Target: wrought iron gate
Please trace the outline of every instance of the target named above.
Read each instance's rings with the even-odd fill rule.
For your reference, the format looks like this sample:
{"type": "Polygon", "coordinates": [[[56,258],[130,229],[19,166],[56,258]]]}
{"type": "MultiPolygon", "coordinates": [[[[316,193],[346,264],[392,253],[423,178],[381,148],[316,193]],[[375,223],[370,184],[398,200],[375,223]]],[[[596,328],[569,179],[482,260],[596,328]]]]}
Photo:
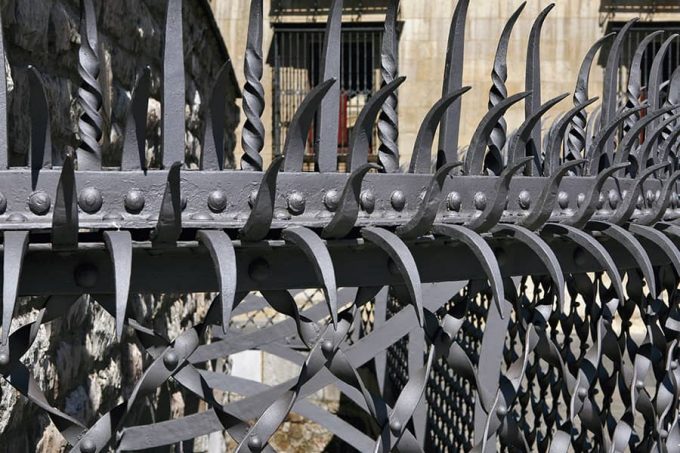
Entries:
{"type": "MultiPolygon", "coordinates": [[[[530,33],[525,92],[509,95],[505,86],[507,42],[523,6],[511,17],[502,33],[494,66],[488,113],[481,121],[461,162],[458,151],[459,101],[469,88],[461,86],[467,0],[458,1],[453,17],[442,96],[423,121],[407,172],[398,171],[398,150],[388,144],[396,132],[389,99],[404,79],[397,77],[394,33],[398,1],[390,2],[381,54],[383,87],[369,99],[357,119],[348,143],[347,174],[336,171],[336,146],[319,147],[318,172],[302,172],[309,133],[316,111],[324,133],[337,127],[337,106],[326,95],[340,79],[342,1],[333,0],[325,36],[323,82],[313,87],[291,119],[281,157],[263,169],[262,2],[253,0],[247,48],[242,171],[223,171],[223,73],[214,85],[200,171],[184,167],[184,84],[180,0],[169,0],[164,48],[162,168],[146,168],[143,143],[149,86],[148,73],[139,80],[131,104],[120,171],[103,171],[99,144],[101,125],[96,26],[91,0],[83,0],[82,47],[80,54],[81,148],[58,168],[51,163],[46,101],[39,73],[32,71],[30,166],[8,168],[6,140],[0,140],[0,228],[3,232],[3,297],[0,374],[25,397],[45,411],[75,452],[92,453],[111,447],[123,451],[159,447],[225,430],[242,452],[271,451],[269,440],[292,410],[316,422],[359,451],[570,451],[678,451],[680,444],[678,366],[680,243],[678,177],[680,70],[665,89],[659,74],[672,40],[658,50],[649,72],[649,96],[641,100],[641,76],[630,76],[625,97],[617,92],[622,45],[634,21],[625,25],[613,40],[607,59],[604,94],[597,113],[585,109],[598,101],[588,93],[588,74],[602,40],[594,44],[584,60],[572,99],[573,107],[541,135],[541,117],[568,96],[540,100],[540,34],[551,5],[537,19],[530,33]],[[83,293],[112,313],[119,341],[138,341],[151,361],[130,395],[89,426],[50,404],[21,359],[34,341],[40,326],[64,315],[83,293]],[[202,322],[170,339],[137,322],[126,310],[130,293],[186,292],[218,292],[202,322]],[[300,376],[273,387],[206,370],[201,365],[250,348],[274,353],[300,366],[300,376]],[[168,381],[205,402],[206,410],[177,419],[135,424],[134,412],[141,402],[168,381]],[[333,384],[368,415],[374,435],[310,404],[306,397],[333,384]],[[287,319],[252,331],[230,329],[231,318],[268,305],[287,319]],[[41,296],[36,320],[10,330],[18,296],[41,296]],[[298,288],[321,288],[325,300],[301,311],[289,291],[298,288]],[[370,137],[381,109],[382,144],[378,164],[368,163],[370,137]],[[503,112],[523,100],[527,119],[509,135],[503,112]],[[432,145],[438,125],[441,129],[436,168],[432,171],[432,145]],[[244,398],[226,403],[216,397],[215,390],[239,393],[244,398]]],[[[6,104],[6,87],[0,83],[0,105],[6,104]]]]}

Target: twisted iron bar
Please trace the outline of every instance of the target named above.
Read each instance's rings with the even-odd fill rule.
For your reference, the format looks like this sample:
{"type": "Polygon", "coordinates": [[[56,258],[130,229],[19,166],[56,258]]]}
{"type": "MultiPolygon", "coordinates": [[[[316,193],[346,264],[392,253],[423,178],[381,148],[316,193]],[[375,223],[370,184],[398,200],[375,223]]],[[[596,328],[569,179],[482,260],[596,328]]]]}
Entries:
{"type": "MultiPolygon", "coordinates": [[[[399,170],[398,127],[398,115],[397,111],[398,101],[397,93],[393,92],[387,99],[383,105],[378,122],[378,136],[380,141],[379,152],[379,161],[385,173],[395,173],[399,170]]],[[[391,0],[388,7],[383,36],[381,59],[381,74],[383,87],[393,82],[398,76],[398,47],[397,24],[397,15],[399,7],[399,0],[391,0]]]]}

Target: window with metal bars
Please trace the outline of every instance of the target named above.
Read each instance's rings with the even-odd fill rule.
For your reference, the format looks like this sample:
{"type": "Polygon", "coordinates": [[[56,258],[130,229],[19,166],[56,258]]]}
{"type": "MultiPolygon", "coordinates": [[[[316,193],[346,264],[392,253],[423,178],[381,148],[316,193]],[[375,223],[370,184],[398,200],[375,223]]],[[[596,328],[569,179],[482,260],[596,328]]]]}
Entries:
{"type": "MultiPolygon", "coordinates": [[[[282,154],[288,126],[296,110],[310,89],[318,84],[324,35],[324,26],[315,24],[276,24],[271,52],[269,57],[273,72],[273,146],[275,155],[282,154]]],[[[361,23],[357,24],[343,24],[341,52],[341,98],[339,116],[338,153],[339,169],[343,168],[354,123],[361,110],[373,93],[380,89],[381,83],[380,56],[383,31],[383,24],[361,23]]],[[[305,159],[307,169],[313,166],[314,158],[313,138],[314,134],[314,125],[309,134],[305,159]]],[[[378,146],[377,129],[376,125],[370,145],[370,157],[375,158],[378,146]]]]}

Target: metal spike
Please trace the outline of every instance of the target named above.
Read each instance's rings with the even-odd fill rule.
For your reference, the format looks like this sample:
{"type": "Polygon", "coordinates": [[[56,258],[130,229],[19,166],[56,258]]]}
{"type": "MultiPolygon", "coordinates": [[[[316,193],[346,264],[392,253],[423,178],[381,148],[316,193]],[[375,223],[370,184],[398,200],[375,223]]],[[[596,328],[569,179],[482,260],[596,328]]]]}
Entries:
{"type": "Polygon", "coordinates": [[[376,164],[365,164],[360,167],[351,173],[342,192],[336,213],[328,224],[322,231],[321,236],[326,239],[338,239],[347,236],[355,226],[358,216],[360,208],[359,206],[360,202],[361,189],[365,175],[372,169],[380,169],[376,164]]]}
{"type": "Polygon", "coordinates": [[[221,317],[220,322],[222,326],[222,331],[226,335],[230,325],[232,310],[235,303],[237,283],[237,271],[235,250],[231,240],[227,234],[222,231],[202,230],[197,233],[197,238],[208,250],[211,256],[218,277],[221,307],[221,317]]]}
{"type": "Polygon", "coordinates": [[[663,163],[651,167],[645,170],[636,176],[632,186],[628,188],[627,193],[619,205],[614,213],[609,216],[608,221],[613,224],[621,225],[629,221],[636,207],[636,203],[645,181],[655,173],[671,165],[668,163],[663,163]]]}
{"type": "Polygon", "coordinates": [[[373,126],[383,104],[386,100],[406,79],[405,77],[400,77],[384,87],[372,96],[362,109],[356,120],[353,128],[349,146],[349,152],[347,158],[347,166],[350,171],[354,171],[367,162],[370,142],[372,136],[373,126]]]}
{"type": "Polygon", "coordinates": [[[164,167],[179,162],[183,165],[185,161],[185,80],[184,60],[182,0],[167,0],[167,7],[163,53],[163,61],[161,118],[162,160],[164,167]]]}
{"type": "Polygon", "coordinates": [[[261,119],[265,106],[265,94],[261,81],[263,74],[263,52],[262,48],[263,34],[263,0],[251,0],[249,15],[248,37],[247,38],[244,71],[246,82],[243,92],[243,108],[246,118],[246,122],[243,128],[242,137],[242,146],[244,153],[241,164],[242,170],[263,171],[261,152],[264,147],[265,128],[261,119]]]}
{"type": "MultiPolygon", "coordinates": [[[[337,140],[339,128],[339,119],[338,114],[340,107],[341,88],[338,84],[330,88],[328,96],[323,99],[318,110],[316,124],[323,124],[324,127],[315,128],[315,161],[319,172],[337,172],[337,140]]],[[[340,80],[342,31],[342,18],[343,0],[333,0],[330,7],[324,37],[319,80],[340,80]]]]}
{"type": "Polygon", "coordinates": [[[631,109],[625,109],[620,113],[608,124],[599,131],[592,144],[591,148],[587,150],[587,158],[589,162],[587,174],[594,175],[598,173],[601,168],[601,164],[600,160],[602,156],[608,156],[609,162],[613,162],[612,156],[607,153],[608,145],[613,142],[613,135],[626,118],[648,107],[647,103],[644,103],[638,107],[631,109]]]}
{"type": "Polygon", "coordinates": [[[18,287],[23,266],[24,256],[28,248],[29,236],[27,231],[8,231],[4,233],[3,252],[3,297],[2,340],[0,345],[3,352],[7,352],[9,334],[13,315],[17,298],[18,287]]]}
{"type": "Polygon", "coordinates": [[[220,171],[224,169],[224,163],[225,159],[224,150],[224,129],[226,106],[227,101],[226,97],[231,67],[231,61],[229,60],[223,64],[218,73],[213,84],[210,97],[203,142],[204,145],[201,154],[200,169],[210,171],[220,171]]]}
{"type": "Polygon", "coordinates": [[[428,112],[422,123],[416,138],[409,169],[410,173],[426,174],[431,173],[432,165],[432,146],[437,128],[444,114],[453,102],[471,89],[471,87],[463,87],[461,89],[449,94],[438,101],[428,112]]]}
{"type": "Polygon", "coordinates": [[[288,127],[284,149],[285,160],[284,171],[289,172],[299,172],[303,170],[304,157],[310,128],[316,112],[326,95],[336,83],[335,79],[325,81],[310,91],[306,96],[290,122],[288,127]]]}
{"type": "Polygon", "coordinates": [[[424,197],[420,200],[418,210],[412,219],[402,226],[397,227],[396,231],[397,235],[405,239],[413,239],[427,234],[434,222],[441,202],[441,193],[446,179],[453,169],[462,165],[462,163],[458,162],[457,163],[447,164],[438,169],[436,173],[431,180],[424,197]]]}
{"type": "Polygon", "coordinates": [[[31,150],[29,156],[29,166],[31,167],[32,185],[32,190],[36,189],[41,168],[52,168],[52,147],[49,109],[43,81],[39,72],[33,66],[29,66],[28,71],[28,75],[30,91],[30,99],[29,103],[30,107],[31,131],[31,150]]]}
{"type": "MultiPolygon", "coordinates": [[[[525,119],[529,119],[536,112],[541,108],[541,84],[540,61],[540,45],[542,28],[547,16],[555,6],[554,2],[545,7],[541,12],[537,18],[533,23],[529,38],[527,53],[525,84],[525,90],[530,93],[525,102],[525,119]]],[[[531,138],[536,150],[540,153],[542,146],[541,128],[540,124],[536,124],[532,129],[531,138]]]]}
{"type": "Polygon", "coordinates": [[[79,218],[77,194],[73,159],[71,155],[67,155],[61,173],[59,180],[52,219],[52,243],[53,249],[70,249],[78,247],[79,218]]]}
{"type": "Polygon", "coordinates": [[[479,124],[473,135],[465,158],[464,171],[465,175],[478,175],[482,173],[486,147],[488,142],[488,137],[498,121],[510,107],[529,96],[529,92],[522,92],[514,95],[502,101],[492,109],[488,111],[479,124]]]}
{"type": "MultiPolygon", "coordinates": [[[[663,77],[663,65],[668,51],[673,41],[679,37],[680,35],[676,34],[672,34],[660,47],[652,63],[648,81],[648,97],[650,109],[653,113],[660,108],[661,104],[660,96],[661,88],[661,84],[664,82],[663,77]]],[[[656,127],[656,122],[647,127],[646,134],[651,134],[651,131],[656,127]]]]}
{"type": "Polygon", "coordinates": [[[107,231],[103,233],[106,245],[111,257],[114,272],[115,294],[115,303],[116,337],[118,341],[121,341],[125,322],[130,285],[132,262],[132,243],[131,234],[127,231],[107,231]]]}
{"type": "MultiPolygon", "coordinates": [[[[387,173],[393,173],[398,171],[399,167],[398,130],[398,120],[397,109],[398,99],[396,93],[392,93],[386,100],[379,115],[378,128],[378,135],[380,142],[378,158],[383,170],[387,173]]],[[[381,71],[383,87],[393,82],[398,76],[398,50],[397,17],[400,0],[389,0],[382,41],[381,54],[381,71]]]]}
{"type": "MultiPolygon", "coordinates": [[[[661,157],[660,162],[672,161],[672,153],[671,151],[673,147],[677,142],[677,141],[680,136],[680,127],[676,127],[666,139],[660,148],[659,154],[661,157]]],[[[678,165],[674,163],[674,168],[678,165]]]]}
{"type": "Polygon", "coordinates": [[[146,127],[148,106],[151,84],[151,69],[147,66],[138,77],[127,112],[124,142],[121,163],[121,170],[126,171],[142,170],[146,171],[147,167],[146,162],[146,127]]]}
{"type": "Polygon", "coordinates": [[[102,165],[102,158],[100,142],[102,138],[103,119],[101,111],[103,102],[102,91],[99,81],[100,68],[99,45],[96,18],[96,14],[92,0],[80,0],[81,9],[80,28],[81,41],[78,60],[79,64],[78,70],[81,82],[78,92],[78,102],[82,112],[78,124],[81,143],[77,151],[78,164],[79,170],[100,170],[102,165]]]}
{"type": "Polygon", "coordinates": [[[645,130],[647,126],[657,118],[670,110],[666,108],[657,111],[649,113],[632,125],[619,144],[616,150],[614,161],[616,163],[621,163],[628,162],[629,158],[634,146],[639,140],[641,133],[645,130]]]}
{"type": "Polygon", "coordinates": [[[659,162],[659,155],[654,152],[658,152],[658,143],[659,139],[668,126],[675,122],[680,118],[680,114],[675,114],[656,126],[651,132],[651,134],[646,138],[646,142],[645,144],[636,155],[640,171],[646,168],[647,164],[650,159],[655,162],[659,162]]]}
{"type": "MultiPolygon", "coordinates": [[[[628,79],[627,96],[626,108],[634,108],[640,104],[642,73],[642,59],[650,43],[655,40],[658,36],[663,35],[663,31],[659,30],[646,35],[639,43],[634,54],[630,67],[630,71],[628,79]]],[[[628,132],[634,125],[638,118],[637,117],[630,117],[624,124],[624,133],[628,132]]]]}
{"type": "Polygon", "coordinates": [[[268,233],[273,220],[276,192],[276,185],[279,172],[284,162],[284,157],[281,156],[274,159],[267,170],[264,174],[255,199],[253,203],[252,210],[246,223],[239,233],[242,240],[249,241],[259,241],[265,238],[268,233]]]}
{"type": "MultiPolygon", "coordinates": [[[[495,56],[493,68],[491,75],[492,82],[492,86],[490,90],[488,108],[490,110],[503,100],[507,98],[508,93],[505,83],[507,80],[507,57],[509,42],[512,31],[519,17],[526,6],[526,2],[522,2],[505,24],[499,40],[495,56]]],[[[496,156],[502,164],[501,154],[506,144],[507,138],[507,124],[504,118],[501,117],[491,133],[489,143],[489,153],[496,156]]]]}
{"type": "Polygon", "coordinates": [[[680,275],[680,252],[674,242],[663,233],[651,227],[632,223],[628,227],[629,231],[638,236],[643,238],[652,243],[657,245],[658,249],[668,257],[677,275],[680,275]]]}
{"type": "Polygon", "coordinates": [[[301,249],[312,263],[317,277],[322,284],[326,300],[333,325],[337,330],[338,316],[337,291],[335,276],[335,272],[331,256],[325,244],[318,235],[311,230],[303,227],[294,227],[283,230],[282,237],[285,241],[289,242],[301,249]]]}
{"type": "Polygon", "coordinates": [[[179,161],[172,164],[168,174],[167,181],[158,219],[157,225],[152,235],[152,242],[155,247],[174,247],[182,231],[182,206],[180,180],[180,170],[183,165],[179,161]]]}
{"type": "MultiPolygon", "coordinates": [[[[470,0],[458,0],[453,16],[449,34],[444,76],[442,97],[459,90],[463,87],[462,81],[464,53],[466,17],[470,0]]],[[[461,112],[462,106],[460,102],[456,102],[445,114],[441,124],[439,139],[439,147],[437,159],[437,167],[450,163],[458,162],[458,144],[461,112]]]]}
{"type": "MultiPolygon", "coordinates": [[[[556,122],[554,134],[549,139],[546,149],[543,166],[543,176],[551,176],[557,169],[560,164],[560,155],[561,147],[567,128],[573,129],[574,122],[578,116],[582,114],[584,109],[595,102],[599,98],[593,98],[579,103],[565,114],[556,122]]],[[[563,163],[566,162],[580,160],[580,152],[573,154],[568,151],[568,143],[563,163]]]]}

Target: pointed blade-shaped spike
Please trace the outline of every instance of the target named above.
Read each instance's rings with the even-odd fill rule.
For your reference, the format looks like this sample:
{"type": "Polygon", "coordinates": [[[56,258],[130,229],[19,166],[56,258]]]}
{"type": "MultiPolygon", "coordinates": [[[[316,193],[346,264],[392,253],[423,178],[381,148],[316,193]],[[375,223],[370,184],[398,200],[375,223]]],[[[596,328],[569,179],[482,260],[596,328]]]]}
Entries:
{"type": "MultiPolygon", "coordinates": [[[[339,119],[341,86],[337,84],[331,88],[319,107],[316,123],[324,127],[316,127],[315,142],[315,152],[316,166],[320,172],[335,172],[337,168],[337,140],[339,128],[339,119]]],[[[319,77],[320,82],[331,79],[340,80],[341,61],[342,21],[343,0],[334,0],[331,4],[325,32],[319,77]]]]}
{"type": "Polygon", "coordinates": [[[182,165],[180,162],[174,162],[169,171],[165,191],[160,209],[158,221],[152,237],[152,242],[155,247],[170,246],[174,246],[182,231],[182,206],[180,180],[180,172],[182,165]]]}
{"type": "MultiPolygon", "coordinates": [[[[540,51],[541,33],[545,20],[550,12],[556,5],[552,2],[539,14],[532,27],[528,43],[525,82],[525,90],[531,92],[525,103],[525,119],[529,118],[541,107],[541,90],[540,51]]],[[[531,138],[536,150],[540,151],[542,148],[541,124],[536,124],[532,129],[531,134],[531,138]]]]}
{"type": "MultiPolygon", "coordinates": [[[[578,116],[582,114],[585,108],[597,101],[598,98],[593,98],[584,101],[578,104],[561,117],[555,126],[555,134],[551,136],[546,149],[543,166],[543,174],[548,177],[555,172],[560,164],[561,158],[560,153],[561,149],[561,145],[564,141],[567,130],[571,126],[570,133],[574,126],[574,121],[578,116]]],[[[573,154],[568,150],[569,143],[567,140],[564,158],[565,162],[576,160],[580,160],[580,151],[573,154]]]]}
{"type": "Polygon", "coordinates": [[[273,220],[276,194],[276,187],[279,172],[284,163],[284,157],[280,156],[273,160],[268,169],[264,174],[261,183],[254,201],[250,215],[244,226],[239,233],[242,240],[249,241],[259,241],[265,238],[269,232],[273,220]]]}
{"type": "Polygon", "coordinates": [[[27,231],[8,231],[4,233],[3,254],[3,272],[2,337],[0,342],[3,352],[7,346],[11,324],[17,297],[19,281],[21,274],[24,258],[28,245],[29,236],[27,231]]]}
{"type": "MultiPolygon", "coordinates": [[[[630,67],[630,71],[628,79],[627,92],[627,99],[626,108],[632,108],[636,106],[641,102],[642,76],[642,66],[643,58],[650,44],[658,37],[665,33],[659,30],[645,36],[636,48],[630,67]]],[[[624,132],[627,132],[635,123],[637,116],[631,117],[624,123],[624,132]]]]}
{"type": "MultiPolygon", "coordinates": [[[[676,34],[673,34],[662,44],[654,58],[649,75],[648,86],[648,95],[650,110],[653,112],[659,109],[661,105],[661,101],[660,97],[664,80],[663,69],[665,59],[672,44],[680,35],[676,34]]],[[[655,121],[647,127],[646,133],[651,134],[652,130],[655,128],[658,121],[655,121]]]]}
{"type": "Polygon", "coordinates": [[[35,67],[29,65],[28,73],[30,92],[30,100],[31,148],[29,156],[29,163],[31,168],[32,182],[32,189],[36,189],[40,171],[43,168],[51,168],[52,164],[52,152],[51,133],[48,103],[43,80],[41,75],[35,67]]]}
{"type": "Polygon", "coordinates": [[[103,134],[103,117],[101,112],[103,101],[101,85],[99,81],[100,69],[99,44],[95,10],[92,0],[80,0],[81,14],[80,25],[81,43],[78,58],[79,65],[78,70],[81,82],[78,91],[78,102],[82,112],[78,122],[78,126],[81,142],[77,151],[79,170],[100,170],[102,165],[101,142],[103,134]]]}
{"type": "Polygon", "coordinates": [[[327,94],[337,82],[333,79],[324,82],[313,89],[308,93],[289,124],[284,147],[285,162],[284,171],[289,172],[299,172],[303,170],[304,154],[308,138],[309,131],[316,112],[327,94]]]}
{"type": "Polygon", "coordinates": [[[263,73],[263,55],[262,51],[263,31],[263,0],[251,0],[249,15],[249,22],[244,63],[244,75],[246,81],[243,92],[243,108],[246,119],[242,135],[242,146],[244,153],[241,163],[242,170],[263,171],[263,162],[260,154],[264,146],[265,130],[261,117],[265,107],[265,98],[264,89],[261,81],[263,73]]]}
{"type": "Polygon", "coordinates": [[[612,119],[612,121],[602,128],[594,139],[590,149],[588,149],[586,157],[589,161],[588,170],[588,174],[593,175],[597,174],[600,170],[601,166],[601,160],[602,156],[607,156],[609,163],[613,162],[613,153],[607,153],[608,146],[613,144],[613,135],[626,118],[637,113],[642,110],[648,107],[648,103],[644,103],[638,107],[631,109],[625,109],[612,119]]]}
{"type": "Polygon", "coordinates": [[[65,160],[58,183],[53,215],[52,220],[52,244],[54,249],[62,249],[77,248],[78,244],[78,232],[79,228],[78,207],[75,174],[72,156],[68,155],[65,160]]]}
{"type": "Polygon", "coordinates": [[[108,231],[104,233],[104,238],[111,257],[114,271],[115,295],[115,300],[116,338],[120,341],[122,337],[129,295],[130,283],[132,264],[132,243],[131,234],[126,231],[108,231]]]}
{"type": "Polygon", "coordinates": [[[226,102],[229,75],[231,68],[231,61],[227,61],[219,70],[211,91],[211,96],[209,100],[209,111],[206,117],[206,124],[203,141],[204,145],[201,154],[200,168],[203,170],[215,171],[219,171],[223,170],[225,157],[224,150],[224,141],[226,102]]]}
{"type": "MultiPolygon", "coordinates": [[[[399,169],[398,126],[398,119],[397,108],[398,100],[396,93],[392,93],[385,102],[379,117],[378,126],[378,135],[380,142],[378,158],[384,172],[393,173],[399,169]]],[[[398,77],[398,46],[397,17],[400,0],[389,0],[386,16],[381,51],[381,71],[383,87],[392,82],[398,77]]]]}
{"type": "Polygon", "coordinates": [[[222,231],[213,231],[203,230],[198,232],[197,237],[200,242],[207,248],[211,256],[218,277],[222,312],[220,322],[222,326],[222,331],[226,336],[230,323],[232,310],[234,305],[236,296],[237,274],[236,259],[234,247],[231,240],[227,234],[222,231]]]}
{"type": "Polygon", "coordinates": [[[151,84],[151,76],[150,67],[146,67],[138,78],[130,103],[127,115],[121,165],[121,170],[127,171],[136,170],[142,170],[146,171],[147,167],[146,162],[146,127],[148,106],[151,84]]]}
{"type": "MultiPolygon", "coordinates": [[[[464,43],[467,12],[470,0],[459,0],[455,9],[449,33],[442,97],[462,88],[463,63],[464,59],[464,43]]],[[[459,100],[447,111],[441,123],[437,167],[458,161],[458,146],[461,110],[461,104],[459,100]]]]}
{"type": "Polygon", "coordinates": [[[162,97],[161,137],[162,141],[163,167],[168,166],[176,162],[185,163],[185,75],[184,64],[182,0],[167,0],[167,6],[163,54],[162,97]]]}

